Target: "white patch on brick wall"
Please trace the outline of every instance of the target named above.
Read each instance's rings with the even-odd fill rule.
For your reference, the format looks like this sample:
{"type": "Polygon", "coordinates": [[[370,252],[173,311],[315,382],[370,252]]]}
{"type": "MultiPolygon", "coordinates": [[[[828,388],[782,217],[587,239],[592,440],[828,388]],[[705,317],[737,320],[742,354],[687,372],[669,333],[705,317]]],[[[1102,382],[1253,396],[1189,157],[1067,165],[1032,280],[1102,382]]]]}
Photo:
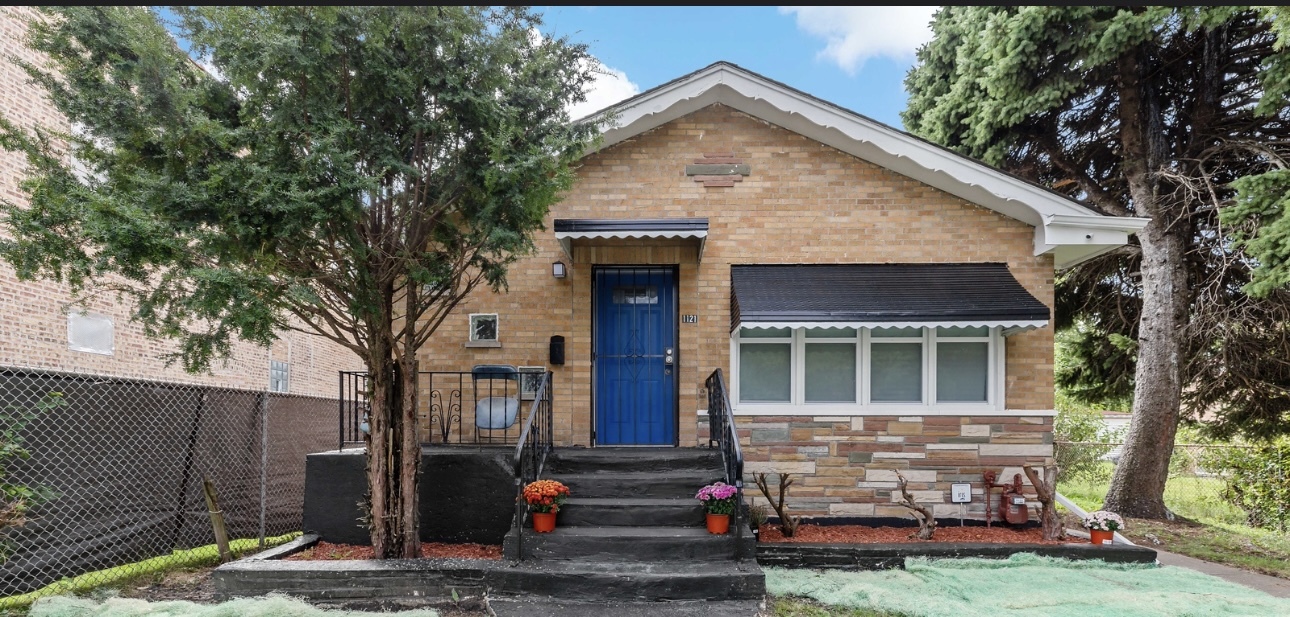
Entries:
{"type": "Polygon", "coordinates": [[[961,425],[961,436],[988,437],[991,435],[991,425],[961,425]]]}
{"type": "Polygon", "coordinates": [[[874,459],[921,459],[926,458],[926,454],[923,452],[876,452],[872,455],[874,459]]]}
{"type": "Polygon", "coordinates": [[[68,348],[72,350],[105,355],[114,355],[114,324],[111,317],[99,313],[77,312],[71,312],[68,316],[68,348]]]}
{"type": "MultiPolygon", "coordinates": [[[[927,483],[936,482],[938,473],[934,470],[901,470],[899,473],[909,482],[925,482],[927,483]]],[[[893,470],[871,469],[866,470],[866,479],[872,481],[882,481],[897,482],[897,471],[893,470]]]]}
{"type": "Polygon", "coordinates": [[[1049,457],[1053,456],[1053,446],[1049,444],[980,444],[979,449],[980,456],[1016,456],[1049,457]]]}
{"type": "Polygon", "coordinates": [[[803,474],[814,474],[816,470],[816,462],[782,462],[770,461],[768,462],[749,462],[745,463],[745,475],[760,473],[780,473],[803,474]]]}
{"type": "Polygon", "coordinates": [[[835,503],[829,505],[829,513],[835,515],[873,516],[875,507],[873,503],[835,503]]]}

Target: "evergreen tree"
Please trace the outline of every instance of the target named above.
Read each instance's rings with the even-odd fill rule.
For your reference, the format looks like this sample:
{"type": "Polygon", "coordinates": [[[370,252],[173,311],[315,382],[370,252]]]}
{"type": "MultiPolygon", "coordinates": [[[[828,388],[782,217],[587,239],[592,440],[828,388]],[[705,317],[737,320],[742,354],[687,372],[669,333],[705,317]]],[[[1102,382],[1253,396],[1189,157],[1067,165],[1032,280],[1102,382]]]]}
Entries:
{"type": "Polygon", "coordinates": [[[1219,217],[1234,201],[1265,209],[1263,200],[1284,199],[1285,187],[1274,180],[1289,149],[1290,52],[1277,47],[1271,10],[1246,7],[953,7],[941,10],[933,20],[934,40],[919,50],[919,64],[906,78],[911,97],[903,118],[910,131],[1064,193],[1105,214],[1148,217],[1152,220],[1131,244],[1062,273],[1057,282],[1057,328],[1082,323],[1071,349],[1082,358],[1058,377],[1086,397],[1106,399],[1133,393],[1133,422],[1105,506],[1128,516],[1165,518],[1163,495],[1171,452],[1183,402],[1193,418],[1203,417],[1214,432],[1269,436],[1290,430],[1290,293],[1279,282],[1252,274],[1251,245],[1237,245],[1243,230],[1219,217]]]}
{"type": "Polygon", "coordinates": [[[360,356],[370,374],[371,440],[367,451],[372,542],[379,558],[419,555],[417,481],[420,456],[417,411],[417,352],[454,307],[474,288],[504,286],[507,266],[528,250],[549,206],[573,179],[571,168],[597,133],[596,126],[570,123],[565,108],[580,100],[597,67],[583,46],[537,35],[538,17],[524,8],[420,7],[212,7],[177,9],[176,36],[192,44],[189,57],[154,13],[142,8],[51,8],[29,29],[29,44],[50,62],[21,65],[75,129],[22,128],[0,118],[0,147],[25,153],[29,168],[24,187],[29,205],[0,204],[8,239],[0,243],[0,253],[22,276],[67,280],[77,292],[112,291],[129,300],[148,334],[177,339],[183,366],[197,372],[228,351],[234,337],[266,345],[285,327],[297,327],[334,340],[360,356]]]}

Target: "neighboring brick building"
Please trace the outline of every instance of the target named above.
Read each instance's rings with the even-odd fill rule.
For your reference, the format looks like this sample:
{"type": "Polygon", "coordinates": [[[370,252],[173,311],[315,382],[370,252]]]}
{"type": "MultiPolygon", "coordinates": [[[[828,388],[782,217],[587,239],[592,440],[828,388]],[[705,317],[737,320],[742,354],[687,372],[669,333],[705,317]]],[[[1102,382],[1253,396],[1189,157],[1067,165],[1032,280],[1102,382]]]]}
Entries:
{"type": "MultiPolygon", "coordinates": [[[[98,297],[87,303],[87,319],[68,316],[67,304],[73,299],[66,285],[45,281],[19,282],[12,268],[0,264],[0,368],[30,368],[260,390],[270,389],[271,364],[286,370],[285,389],[291,393],[335,398],[339,371],[361,368],[358,358],[348,350],[320,337],[289,330],[269,349],[238,341],[228,362],[217,362],[209,374],[188,374],[178,365],[167,366],[163,356],[176,348],[172,343],[145,338],[141,327],[129,321],[130,308],[117,303],[114,296],[98,297]]],[[[66,123],[19,68],[6,60],[0,60],[0,108],[6,117],[20,126],[66,127],[66,123]]],[[[37,54],[24,45],[25,21],[36,13],[30,8],[8,7],[0,9],[0,59],[11,55],[36,62],[37,54]]],[[[19,188],[25,162],[20,155],[0,150],[0,198],[21,203],[25,199],[19,188]]]]}
{"type": "Polygon", "coordinates": [[[439,330],[420,358],[425,370],[463,370],[477,364],[548,366],[553,371],[556,445],[693,445],[707,442],[705,380],[718,367],[726,376],[748,465],[746,471],[792,472],[802,476],[789,495],[801,514],[905,515],[891,504],[895,470],[902,470],[919,500],[935,503],[938,517],[958,514],[948,495],[952,481],[979,482],[983,468],[1003,469],[1005,476],[1052,456],[1054,271],[1123,244],[1145,221],[1103,217],[1061,196],[729,64],[718,63],[617,105],[617,126],[605,132],[603,145],[583,159],[575,185],[551,211],[534,253],[511,269],[506,293],[475,292],[439,330]],[[492,320],[496,341],[472,341],[472,320],[492,320]],[[565,337],[565,364],[548,365],[551,336],[565,337]],[[882,264],[919,264],[893,276],[882,264]],[[978,310],[992,302],[1007,309],[985,315],[978,310]],[[772,268],[787,264],[804,264],[786,273],[772,268]]]}

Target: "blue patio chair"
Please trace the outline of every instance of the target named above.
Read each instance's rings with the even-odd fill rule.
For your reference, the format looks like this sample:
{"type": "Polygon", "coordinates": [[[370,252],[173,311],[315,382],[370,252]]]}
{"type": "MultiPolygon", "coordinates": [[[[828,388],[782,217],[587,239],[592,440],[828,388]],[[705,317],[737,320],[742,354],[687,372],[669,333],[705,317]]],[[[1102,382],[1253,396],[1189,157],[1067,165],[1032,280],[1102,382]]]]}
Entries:
{"type": "Polygon", "coordinates": [[[488,430],[506,429],[514,425],[518,419],[520,386],[518,369],[511,365],[477,365],[471,370],[477,399],[475,407],[475,424],[477,428],[488,430]],[[493,395],[477,398],[482,394],[488,395],[494,392],[510,396],[497,396],[493,395]],[[502,380],[501,385],[493,385],[492,380],[502,380]],[[490,380],[481,387],[480,380],[490,380]]]}

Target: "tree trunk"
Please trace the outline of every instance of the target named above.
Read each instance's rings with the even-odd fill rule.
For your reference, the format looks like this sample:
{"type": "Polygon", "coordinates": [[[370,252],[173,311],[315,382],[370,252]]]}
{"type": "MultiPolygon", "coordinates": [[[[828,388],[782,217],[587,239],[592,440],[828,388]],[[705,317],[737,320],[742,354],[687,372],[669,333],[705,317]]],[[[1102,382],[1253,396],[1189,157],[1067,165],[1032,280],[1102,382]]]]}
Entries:
{"type": "Polygon", "coordinates": [[[1161,229],[1165,222],[1155,219],[1138,235],[1142,246],[1143,310],[1140,320],[1133,409],[1131,424],[1103,508],[1126,516],[1164,520],[1168,515],[1163,499],[1178,421],[1181,398],[1182,338],[1186,323],[1187,283],[1183,240],[1161,229]]]}
{"type": "Polygon", "coordinates": [[[370,437],[367,453],[369,491],[369,523],[374,554],[377,559],[419,557],[419,525],[417,491],[417,473],[420,461],[420,449],[416,426],[415,368],[409,378],[413,386],[409,394],[404,363],[395,361],[387,354],[374,353],[368,362],[369,372],[370,437]]]}
{"type": "Polygon", "coordinates": [[[1158,173],[1166,158],[1162,114],[1150,76],[1154,74],[1135,50],[1126,53],[1119,59],[1120,129],[1124,175],[1136,214],[1152,218],[1146,228],[1137,234],[1141,246],[1142,308],[1139,324],[1134,400],[1131,425],[1103,507],[1126,516],[1157,519],[1167,518],[1163,497],[1178,419],[1181,396],[1182,341],[1190,292],[1185,260],[1187,225],[1175,224],[1180,215],[1160,193],[1158,173]]]}
{"type": "Polygon", "coordinates": [[[1036,468],[1027,465],[1023,469],[1035,490],[1041,505],[1040,519],[1042,536],[1044,540],[1060,540],[1065,538],[1065,528],[1056,507],[1056,483],[1060,469],[1051,461],[1043,467],[1043,474],[1042,478],[1036,468]]]}

